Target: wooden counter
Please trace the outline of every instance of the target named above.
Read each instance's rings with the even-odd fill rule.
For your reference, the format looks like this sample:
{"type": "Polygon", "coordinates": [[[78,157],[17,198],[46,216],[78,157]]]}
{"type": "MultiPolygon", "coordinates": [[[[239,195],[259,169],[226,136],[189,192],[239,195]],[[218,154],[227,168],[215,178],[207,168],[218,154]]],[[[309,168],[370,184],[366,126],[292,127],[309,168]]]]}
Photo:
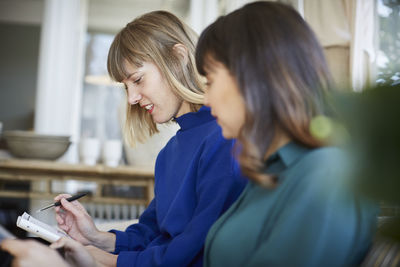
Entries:
{"type": "Polygon", "coordinates": [[[39,160],[5,159],[0,159],[0,197],[30,198],[33,199],[51,199],[60,192],[54,192],[51,181],[66,181],[73,180],[77,181],[94,182],[97,184],[97,188],[92,197],[84,198],[87,201],[98,203],[125,204],[144,204],[147,206],[154,196],[154,173],[152,169],[129,166],[119,166],[114,168],[103,165],[90,166],[79,164],[69,164],[51,161],[39,160]],[[145,187],[145,198],[141,199],[137,199],[114,196],[103,196],[103,188],[105,185],[145,187]],[[38,191],[31,190],[27,191],[5,190],[3,184],[16,181],[28,181],[26,182],[40,181],[46,184],[45,189],[38,191]]]}

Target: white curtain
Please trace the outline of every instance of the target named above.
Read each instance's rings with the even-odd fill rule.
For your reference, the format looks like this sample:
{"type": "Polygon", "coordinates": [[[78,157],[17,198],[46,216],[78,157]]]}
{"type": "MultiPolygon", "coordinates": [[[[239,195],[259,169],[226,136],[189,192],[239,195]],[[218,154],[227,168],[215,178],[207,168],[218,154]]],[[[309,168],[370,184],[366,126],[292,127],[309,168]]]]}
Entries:
{"type": "Polygon", "coordinates": [[[194,30],[199,34],[210,24],[215,21],[220,14],[219,9],[218,0],[190,0],[189,20],[189,24],[192,28],[194,30]]]}
{"type": "Polygon", "coordinates": [[[311,25],[323,47],[334,78],[339,88],[355,90],[359,91],[372,83],[374,76],[373,67],[373,63],[375,59],[374,38],[374,0],[304,0],[304,16],[306,21],[311,25]]]}
{"type": "MultiPolygon", "coordinates": [[[[372,83],[375,75],[374,71],[375,51],[374,43],[375,5],[375,0],[269,0],[272,1],[277,1],[289,4],[296,8],[299,12],[312,27],[324,49],[326,57],[334,79],[339,89],[359,91],[372,83]]],[[[252,1],[253,0],[220,0],[221,9],[223,13],[228,13],[252,1]]]]}

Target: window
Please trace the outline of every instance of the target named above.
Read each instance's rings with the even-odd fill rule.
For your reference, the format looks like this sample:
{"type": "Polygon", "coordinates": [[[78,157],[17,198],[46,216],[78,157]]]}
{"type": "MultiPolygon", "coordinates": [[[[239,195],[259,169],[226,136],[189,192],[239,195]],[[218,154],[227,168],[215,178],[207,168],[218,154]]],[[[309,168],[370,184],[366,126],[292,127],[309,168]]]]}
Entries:
{"type": "Polygon", "coordinates": [[[114,37],[113,35],[89,32],[87,35],[86,69],[82,103],[81,134],[81,138],[90,137],[98,138],[102,141],[109,139],[121,139],[121,129],[120,118],[121,106],[125,101],[125,94],[123,89],[118,87],[109,80],[108,73],[106,68],[107,62],[108,51],[114,37]]]}
{"type": "Polygon", "coordinates": [[[377,63],[377,84],[400,84],[400,33],[399,29],[400,25],[400,0],[377,0],[377,12],[379,29],[378,30],[379,42],[378,40],[377,63]]]}

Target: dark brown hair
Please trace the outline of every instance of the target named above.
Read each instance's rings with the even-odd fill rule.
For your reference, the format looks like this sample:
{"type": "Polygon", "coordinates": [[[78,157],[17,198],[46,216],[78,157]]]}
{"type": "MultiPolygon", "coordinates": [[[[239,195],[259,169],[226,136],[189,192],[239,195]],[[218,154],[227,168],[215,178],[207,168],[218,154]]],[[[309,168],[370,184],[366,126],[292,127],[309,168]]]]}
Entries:
{"type": "Polygon", "coordinates": [[[263,175],[260,170],[264,164],[264,157],[278,129],[285,132],[292,140],[308,147],[317,147],[322,145],[320,141],[311,135],[309,128],[311,119],[316,116],[324,113],[324,99],[325,93],[331,86],[331,80],[322,49],[310,27],[293,8],[284,4],[273,2],[254,2],[218,19],[204,30],[200,37],[196,51],[196,63],[200,74],[205,75],[213,61],[221,62],[237,80],[240,92],[246,104],[245,123],[241,130],[238,138],[240,146],[239,161],[243,172],[251,179],[264,184],[273,184],[270,176],[263,175]]]}

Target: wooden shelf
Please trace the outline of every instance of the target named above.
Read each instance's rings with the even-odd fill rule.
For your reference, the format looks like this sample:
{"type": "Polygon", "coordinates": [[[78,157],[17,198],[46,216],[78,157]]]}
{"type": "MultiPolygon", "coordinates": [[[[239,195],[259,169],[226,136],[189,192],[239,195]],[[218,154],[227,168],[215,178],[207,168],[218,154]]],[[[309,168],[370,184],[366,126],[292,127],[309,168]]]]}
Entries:
{"type": "Polygon", "coordinates": [[[0,159],[0,182],[5,183],[15,181],[21,181],[34,182],[39,181],[47,183],[46,190],[38,192],[34,191],[25,192],[6,190],[0,190],[0,197],[9,197],[39,199],[45,199],[52,198],[58,193],[52,191],[51,184],[52,181],[66,181],[73,180],[78,181],[95,182],[98,188],[89,201],[100,203],[125,204],[147,204],[154,198],[154,174],[153,169],[146,167],[123,166],[113,167],[102,165],[89,166],[81,164],[70,164],[52,161],[40,160],[6,159],[0,159]],[[144,187],[146,191],[146,195],[145,199],[135,199],[115,196],[111,197],[102,195],[102,188],[106,185],[131,186],[144,187]]]}

